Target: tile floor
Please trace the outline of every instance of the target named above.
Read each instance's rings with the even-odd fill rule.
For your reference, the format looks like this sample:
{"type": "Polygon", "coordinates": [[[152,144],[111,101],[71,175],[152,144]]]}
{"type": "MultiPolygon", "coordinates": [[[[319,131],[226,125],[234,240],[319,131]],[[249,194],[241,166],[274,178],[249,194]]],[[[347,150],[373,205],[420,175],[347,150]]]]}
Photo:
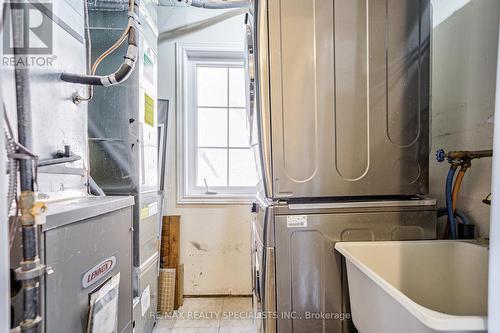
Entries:
{"type": "Polygon", "coordinates": [[[154,333],[256,333],[251,315],[252,309],[251,297],[229,297],[227,298],[186,298],[182,307],[170,318],[160,318],[154,333]]]}

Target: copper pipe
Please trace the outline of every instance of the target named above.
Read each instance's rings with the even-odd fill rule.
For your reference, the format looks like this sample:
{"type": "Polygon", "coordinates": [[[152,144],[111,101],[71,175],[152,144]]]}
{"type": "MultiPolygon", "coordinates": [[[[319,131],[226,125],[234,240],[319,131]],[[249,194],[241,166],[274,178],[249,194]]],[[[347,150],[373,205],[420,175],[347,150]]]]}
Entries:
{"type": "Polygon", "coordinates": [[[451,160],[455,161],[459,161],[468,165],[469,166],[472,159],[477,159],[487,157],[492,157],[493,153],[493,150],[479,150],[477,151],[451,151],[447,153],[446,154],[446,158],[447,157],[451,160]]]}

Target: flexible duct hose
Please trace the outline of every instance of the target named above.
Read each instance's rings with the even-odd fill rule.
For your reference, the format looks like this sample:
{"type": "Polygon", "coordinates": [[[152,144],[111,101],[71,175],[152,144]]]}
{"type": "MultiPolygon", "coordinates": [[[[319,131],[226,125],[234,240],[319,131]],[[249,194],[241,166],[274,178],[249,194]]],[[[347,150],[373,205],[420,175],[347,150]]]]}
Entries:
{"type": "Polygon", "coordinates": [[[9,176],[8,181],[7,207],[9,212],[15,199],[17,195],[17,161],[11,157],[16,151],[16,146],[14,140],[10,136],[7,130],[8,129],[4,129],[6,151],[8,155],[8,162],[7,167],[9,176]]]}
{"type": "Polygon", "coordinates": [[[450,227],[451,237],[453,239],[457,239],[457,226],[455,220],[453,208],[452,195],[452,189],[454,176],[457,169],[457,165],[452,165],[449,170],[446,182],[445,192],[446,204],[448,215],[448,219],[450,227]]]}

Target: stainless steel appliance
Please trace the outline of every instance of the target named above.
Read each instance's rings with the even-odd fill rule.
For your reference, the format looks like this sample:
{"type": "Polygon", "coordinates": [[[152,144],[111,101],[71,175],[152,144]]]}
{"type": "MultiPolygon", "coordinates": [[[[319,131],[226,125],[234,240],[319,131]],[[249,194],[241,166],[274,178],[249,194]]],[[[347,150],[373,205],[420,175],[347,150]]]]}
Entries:
{"type": "Polygon", "coordinates": [[[259,319],[257,322],[258,332],[312,333],[317,332],[355,332],[350,316],[347,282],[341,255],[334,251],[335,242],[342,241],[415,240],[436,239],[436,200],[430,199],[382,201],[340,202],[271,205],[264,199],[260,199],[254,207],[256,213],[253,226],[252,245],[253,282],[254,290],[254,310],[259,319]]]}
{"type": "Polygon", "coordinates": [[[261,187],[267,198],[282,199],[426,194],[428,190],[430,54],[430,1],[348,0],[304,1],[257,0],[254,4],[254,15],[249,15],[247,31],[247,59],[249,71],[249,119],[254,130],[252,137],[262,171],[261,187]]]}
{"type": "MultiPolygon", "coordinates": [[[[34,16],[39,17],[52,29],[50,42],[46,41],[51,47],[50,54],[30,54],[31,59],[39,63],[30,67],[30,90],[32,114],[33,140],[33,152],[37,154],[40,161],[52,159],[68,145],[71,153],[80,158],[67,163],[55,165],[46,164],[38,168],[37,187],[41,197],[59,200],[87,194],[89,155],[87,132],[87,103],[74,104],[71,96],[77,92],[83,94],[84,88],[59,80],[62,71],[86,72],[85,54],[84,5],[83,0],[63,0],[59,1],[44,1],[30,9],[34,16]]],[[[12,129],[17,127],[14,66],[6,62],[2,68],[2,83],[4,103],[12,129]]],[[[4,31],[9,32],[10,19],[6,15],[2,21],[4,31]]],[[[11,59],[12,54],[4,53],[4,59],[11,59]]],[[[8,8],[6,1],[4,9],[8,8]]]]}
{"type": "Polygon", "coordinates": [[[248,94],[248,117],[253,147],[260,176],[258,204],[254,205],[255,215],[252,251],[254,304],[259,331],[269,333],[354,332],[355,328],[347,318],[349,307],[341,257],[334,253],[334,242],[348,240],[395,240],[435,238],[436,211],[435,201],[424,197],[428,191],[430,88],[430,0],[372,0],[334,0],[314,1],[292,0],[255,0],[247,19],[246,58],[248,94]]]}
{"type": "MultiPolygon", "coordinates": [[[[44,318],[42,332],[59,333],[76,332],[87,332],[87,323],[90,295],[102,286],[112,277],[120,274],[118,302],[118,321],[117,332],[132,332],[132,215],[133,197],[90,197],[63,201],[50,204],[40,239],[42,247],[41,260],[48,267],[41,286],[41,312],[44,318]]],[[[11,307],[12,327],[16,326],[22,318],[23,305],[22,292],[14,281],[11,290],[11,307]]],[[[22,256],[21,237],[16,237],[11,256],[11,275],[22,256]]]]}
{"type": "Polygon", "coordinates": [[[158,261],[159,255],[157,254],[150,258],[145,264],[140,267],[136,268],[134,273],[138,278],[133,282],[138,282],[137,290],[141,290],[141,296],[135,298],[133,304],[134,332],[152,332],[154,325],[157,312],[157,308],[156,306],[158,299],[158,261]],[[149,301],[149,306],[144,303],[149,301]]]}
{"type": "MultiPolygon", "coordinates": [[[[94,96],[89,105],[89,135],[91,176],[107,195],[131,195],[135,197],[133,233],[133,262],[134,266],[133,285],[133,294],[136,304],[140,304],[141,311],[134,311],[134,325],[143,327],[146,332],[151,332],[156,320],[149,312],[156,309],[157,284],[154,276],[158,275],[159,204],[158,185],[158,147],[157,116],[158,112],[157,89],[157,42],[156,7],[152,0],[140,1],[139,62],[131,76],[122,84],[105,88],[94,87],[94,96]]],[[[91,7],[90,20],[93,60],[101,54],[120,37],[128,19],[125,2],[103,3],[91,7]]],[[[101,62],[98,72],[104,73],[113,72],[123,61],[125,44],[101,62]]]]}

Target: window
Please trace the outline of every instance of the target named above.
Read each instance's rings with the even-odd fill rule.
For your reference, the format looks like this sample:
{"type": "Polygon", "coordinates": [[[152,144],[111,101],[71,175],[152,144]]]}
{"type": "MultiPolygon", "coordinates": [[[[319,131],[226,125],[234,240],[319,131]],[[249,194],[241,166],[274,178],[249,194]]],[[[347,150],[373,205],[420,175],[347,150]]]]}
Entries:
{"type": "Polygon", "coordinates": [[[180,119],[182,156],[179,178],[180,202],[236,202],[247,201],[254,196],[257,179],[254,157],[249,141],[249,132],[246,114],[245,72],[242,52],[230,49],[212,48],[196,48],[180,47],[182,67],[182,80],[180,95],[182,115],[180,119]]]}

